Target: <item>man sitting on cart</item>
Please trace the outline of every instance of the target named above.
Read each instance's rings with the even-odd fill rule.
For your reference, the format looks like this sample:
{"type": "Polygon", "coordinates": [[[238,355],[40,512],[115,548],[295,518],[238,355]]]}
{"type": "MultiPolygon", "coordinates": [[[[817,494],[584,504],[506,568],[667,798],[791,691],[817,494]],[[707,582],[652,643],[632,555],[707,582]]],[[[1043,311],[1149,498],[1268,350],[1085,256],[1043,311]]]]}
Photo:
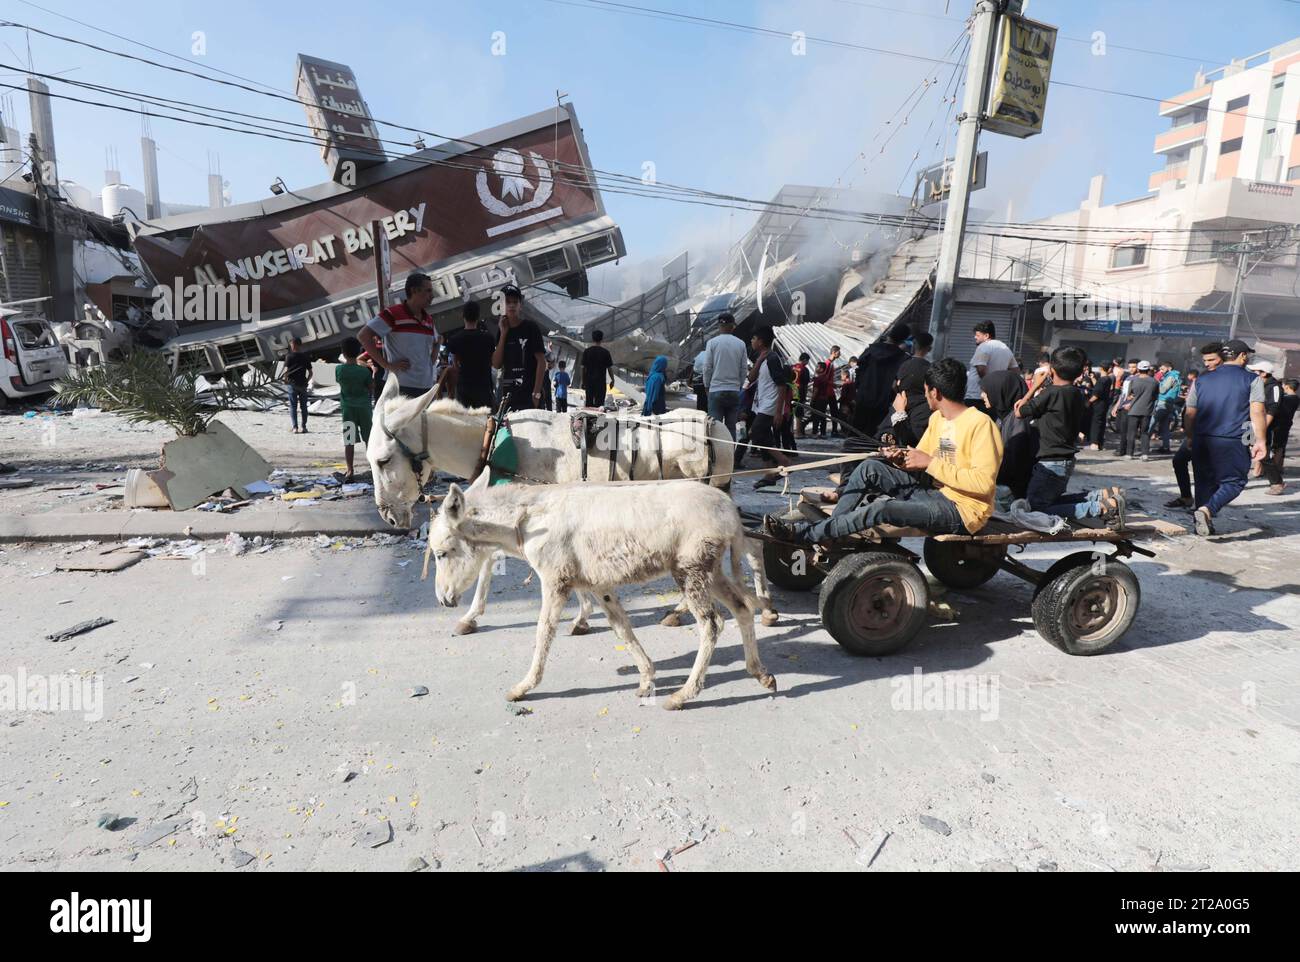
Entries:
{"type": "Polygon", "coordinates": [[[1002,440],[995,423],[983,413],[964,404],[967,371],[956,359],[946,358],[931,365],[925,375],[925,397],[931,413],[927,429],[915,448],[885,449],[885,459],[864,459],[848,478],[831,517],[819,522],[785,522],[771,515],[764,519],[764,530],[773,537],[790,543],[815,544],[833,541],[881,524],[922,529],[931,534],[975,534],[983,528],[993,511],[995,486],[1002,455],[1002,440]],[[887,462],[901,462],[901,468],[887,462]]]}

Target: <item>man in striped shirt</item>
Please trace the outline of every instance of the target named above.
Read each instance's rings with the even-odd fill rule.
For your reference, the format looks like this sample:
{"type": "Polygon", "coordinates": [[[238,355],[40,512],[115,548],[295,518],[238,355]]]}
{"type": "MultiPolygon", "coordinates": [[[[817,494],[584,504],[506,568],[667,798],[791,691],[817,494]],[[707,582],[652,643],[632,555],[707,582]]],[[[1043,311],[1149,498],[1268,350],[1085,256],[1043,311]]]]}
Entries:
{"type": "Polygon", "coordinates": [[[401,395],[410,397],[419,396],[429,391],[434,385],[435,366],[439,351],[440,341],[432,318],[426,309],[433,299],[433,286],[428,275],[413,271],[406,279],[404,302],[384,309],[359,332],[359,339],[372,360],[386,371],[397,377],[401,395]]]}

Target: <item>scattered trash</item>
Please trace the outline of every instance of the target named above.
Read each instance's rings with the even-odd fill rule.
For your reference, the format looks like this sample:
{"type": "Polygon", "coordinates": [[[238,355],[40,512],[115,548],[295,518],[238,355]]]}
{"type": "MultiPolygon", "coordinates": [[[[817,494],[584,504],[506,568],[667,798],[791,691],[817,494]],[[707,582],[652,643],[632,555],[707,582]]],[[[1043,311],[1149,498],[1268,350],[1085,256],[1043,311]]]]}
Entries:
{"type": "Polygon", "coordinates": [[[283,620],[277,620],[265,626],[265,630],[269,632],[277,632],[281,630],[283,626],[283,620]]]}
{"type": "Polygon", "coordinates": [[[873,853],[867,863],[867,869],[872,866],[879,856],[888,840],[892,836],[892,832],[883,832],[879,837],[879,841],[873,853]]]}
{"type": "Polygon", "coordinates": [[[0,489],[21,488],[30,486],[35,483],[33,478],[27,478],[18,477],[14,478],[0,478],[0,489]]]}
{"type": "Polygon", "coordinates": [[[232,858],[235,869],[242,868],[255,861],[256,861],[256,856],[243,850],[237,848],[232,851],[232,858]]]}
{"type": "Polygon", "coordinates": [[[429,695],[429,690],[426,686],[418,685],[407,690],[408,697],[419,697],[429,695]]]}
{"type": "Polygon", "coordinates": [[[982,779],[987,783],[991,784],[996,781],[996,777],[990,773],[986,772],[982,772],[981,775],[982,779]]]}
{"type": "Polygon", "coordinates": [[[951,828],[946,822],[928,815],[920,815],[919,820],[922,825],[935,832],[944,836],[950,836],[952,832],[951,828]]]}
{"type": "Polygon", "coordinates": [[[335,769],[335,778],[338,783],[346,783],[356,778],[358,773],[350,769],[347,763],[343,763],[335,769]]]}
{"type": "Polygon", "coordinates": [[[85,633],[104,626],[114,623],[113,619],[99,617],[90,620],[84,621],[64,630],[44,636],[46,641],[59,642],[85,633]]]}
{"type": "Polygon", "coordinates": [[[237,556],[242,554],[247,550],[248,544],[247,540],[236,532],[229,532],[224,539],[224,544],[228,552],[232,556],[237,556]]]}
{"type": "Polygon", "coordinates": [[[274,489],[270,483],[264,480],[250,482],[243,486],[245,491],[250,495],[261,494],[268,494],[272,493],[274,489]]]}
{"type": "Polygon", "coordinates": [[[302,500],[314,500],[323,497],[325,493],[322,489],[314,488],[307,491],[286,491],[280,496],[284,501],[302,500]]]}
{"type": "Polygon", "coordinates": [[[533,713],[532,709],[522,705],[507,703],[506,706],[508,712],[513,715],[521,717],[532,715],[533,713]]]}
{"type": "Polygon", "coordinates": [[[119,817],[113,813],[104,813],[99,816],[96,823],[97,828],[109,831],[114,831],[116,827],[119,817]]]}
{"type": "Polygon", "coordinates": [[[406,870],[409,872],[418,872],[427,869],[430,865],[422,858],[417,856],[413,858],[408,862],[406,870]]]}

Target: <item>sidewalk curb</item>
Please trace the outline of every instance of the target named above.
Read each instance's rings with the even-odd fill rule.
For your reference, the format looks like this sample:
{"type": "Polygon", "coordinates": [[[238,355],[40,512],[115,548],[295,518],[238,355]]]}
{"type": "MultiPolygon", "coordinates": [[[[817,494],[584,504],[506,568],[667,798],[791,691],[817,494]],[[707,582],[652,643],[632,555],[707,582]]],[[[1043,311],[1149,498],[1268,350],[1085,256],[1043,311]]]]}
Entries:
{"type": "Polygon", "coordinates": [[[405,534],[383,522],[370,502],[355,508],[305,509],[277,505],[271,510],[224,513],[191,511],[181,512],[142,509],[94,513],[47,513],[31,515],[0,514],[0,543],[35,542],[122,541],[137,537],[212,539],[221,539],[233,532],[245,537],[284,538],[313,537],[317,535],[365,537],[375,534],[405,534]]]}

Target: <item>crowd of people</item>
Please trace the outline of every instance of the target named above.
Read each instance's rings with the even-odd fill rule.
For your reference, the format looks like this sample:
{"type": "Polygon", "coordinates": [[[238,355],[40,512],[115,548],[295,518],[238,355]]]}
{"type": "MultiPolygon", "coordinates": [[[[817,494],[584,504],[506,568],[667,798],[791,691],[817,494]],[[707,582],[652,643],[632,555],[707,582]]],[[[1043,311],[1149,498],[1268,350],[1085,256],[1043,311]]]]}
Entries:
{"type": "MultiPolygon", "coordinates": [[[[1300,399],[1297,379],[1276,380],[1271,362],[1253,358],[1253,348],[1238,338],[1201,347],[1203,369],[1181,373],[1173,363],[1115,359],[1093,366],[1083,349],[1067,346],[1044,352],[1030,371],[997,336],[994,324],[982,321],[973,330],[976,347],[968,365],[951,358],[930,362],[931,336],[897,323],[862,353],[851,374],[849,417],[855,436],[846,442],[846,449],[880,450],[884,457],[863,461],[828,500],[836,505],[830,518],[814,525],[767,519],[768,531],[788,541],[814,542],[882,523],[975,533],[995,510],[1020,509],[1073,520],[1100,518],[1122,527],[1129,497],[1120,485],[1068,491],[1080,448],[1105,452],[1110,431],[1119,457],[1148,462],[1153,454],[1170,454],[1180,494],[1164,507],[1188,509],[1198,534],[1214,534],[1214,518],[1243,491],[1250,476],[1263,476],[1270,496],[1285,494],[1283,471],[1288,439],[1300,399]],[[1177,452],[1171,444],[1182,433],[1177,452]]],[[[759,450],[776,465],[790,453],[759,450]]],[[[798,376],[790,372],[791,395],[797,396],[798,376]]],[[[762,446],[771,436],[761,429],[756,439],[762,446]]]]}

